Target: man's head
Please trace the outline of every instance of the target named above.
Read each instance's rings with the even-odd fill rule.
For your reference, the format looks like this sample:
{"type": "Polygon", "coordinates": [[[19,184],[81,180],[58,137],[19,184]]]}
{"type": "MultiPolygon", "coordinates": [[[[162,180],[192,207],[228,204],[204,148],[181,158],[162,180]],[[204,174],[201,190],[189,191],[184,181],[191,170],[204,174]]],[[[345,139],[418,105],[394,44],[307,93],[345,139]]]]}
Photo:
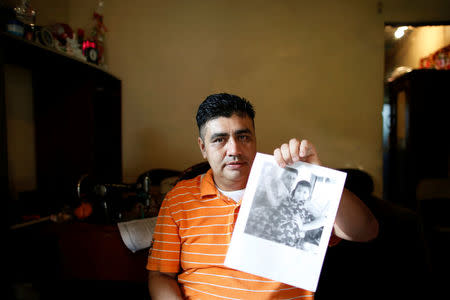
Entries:
{"type": "Polygon", "coordinates": [[[245,188],[249,174],[256,152],[256,141],[254,125],[254,119],[255,113],[253,107],[250,102],[238,96],[227,94],[215,94],[207,97],[200,105],[196,117],[199,130],[199,134],[198,143],[203,156],[209,163],[212,169],[215,182],[218,187],[224,190],[237,190],[245,188]]]}
{"type": "Polygon", "coordinates": [[[235,95],[224,93],[217,94],[213,94],[207,97],[200,105],[197,112],[196,119],[200,137],[204,138],[204,132],[202,132],[206,123],[210,120],[215,119],[219,117],[224,117],[228,118],[235,114],[240,117],[249,117],[252,121],[254,128],[254,122],[255,112],[253,107],[251,103],[244,98],[235,95]]]}

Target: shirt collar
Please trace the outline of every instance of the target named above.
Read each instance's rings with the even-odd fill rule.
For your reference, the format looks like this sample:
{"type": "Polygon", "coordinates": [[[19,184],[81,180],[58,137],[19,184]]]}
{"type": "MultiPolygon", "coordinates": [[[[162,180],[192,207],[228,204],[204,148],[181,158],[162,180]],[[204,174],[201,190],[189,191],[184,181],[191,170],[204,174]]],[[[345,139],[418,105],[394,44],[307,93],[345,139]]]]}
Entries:
{"type": "Polygon", "coordinates": [[[221,199],[225,201],[228,201],[234,204],[239,206],[241,204],[242,200],[241,198],[237,203],[232,199],[220,193],[215,184],[213,176],[213,172],[210,168],[206,173],[202,175],[201,179],[200,188],[200,194],[201,198],[211,196],[219,197],[221,199]]]}
{"type": "Polygon", "coordinates": [[[218,191],[215,185],[213,177],[212,169],[209,169],[202,177],[201,179],[200,188],[201,197],[203,198],[203,197],[212,195],[217,196],[219,192],[218,191]]]}

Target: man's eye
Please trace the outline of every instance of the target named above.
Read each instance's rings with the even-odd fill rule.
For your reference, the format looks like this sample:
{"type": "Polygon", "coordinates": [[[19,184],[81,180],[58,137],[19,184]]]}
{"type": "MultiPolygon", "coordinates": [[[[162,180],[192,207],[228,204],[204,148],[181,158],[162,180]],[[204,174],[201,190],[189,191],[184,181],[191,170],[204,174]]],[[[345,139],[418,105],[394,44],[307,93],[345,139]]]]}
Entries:
{"type": "Polygon", "coordinates": [[[213,140],[213,143],[221,143],[225,140],[222,138],[217,138],[213,140]]]}
{"type": "Polygon", "coordinates": [[[248,141],[250,139],[249,136],[243,135],[242,135],[238,137],[240,141],[248,141]]]}

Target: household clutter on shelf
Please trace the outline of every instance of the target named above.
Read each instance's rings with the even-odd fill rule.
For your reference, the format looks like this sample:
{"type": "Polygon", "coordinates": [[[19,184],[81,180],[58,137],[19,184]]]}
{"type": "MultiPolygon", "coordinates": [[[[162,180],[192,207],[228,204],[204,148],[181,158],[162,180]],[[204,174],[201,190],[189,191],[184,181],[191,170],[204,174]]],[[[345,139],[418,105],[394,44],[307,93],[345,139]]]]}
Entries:
{"type": "Polygon", "coordinates": [[[423,69],[431,69],[446,70],[450,70],[450,45],[447,45],[437,50],[429,55],[425,57],[420,60],[420,68],[423,69]]]}
{"type": "Polygon", "coordinates": [[[97,8],[94,12],[90,24],[87,28],[77,28],[75,31],[70,25],[65,23],[39,24],[36,19],[37,12],[32,6],[29,0],[23,0],[19,1],[7,1],[0,6],[1,26],[0,31],[5,31],[16,36],[27,40],[65,53],[76,58],[105,67],[104,43],[105,35],[108,30],[103,22],[103,1],[99,1],[97,8]]]}

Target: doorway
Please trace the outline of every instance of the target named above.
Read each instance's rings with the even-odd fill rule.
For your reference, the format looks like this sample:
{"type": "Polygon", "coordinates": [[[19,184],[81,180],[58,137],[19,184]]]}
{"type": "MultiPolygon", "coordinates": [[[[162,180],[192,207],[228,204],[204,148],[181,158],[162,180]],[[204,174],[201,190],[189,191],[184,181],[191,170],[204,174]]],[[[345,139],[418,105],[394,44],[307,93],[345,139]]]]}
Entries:
{"type": "Polygon", "coordinates": [[[418,230],[424,243],[428,266],[431,272],[430,280],[436,288],[436,295],[440,295],[446,283],[441,274],[450,268],[450,262],[448,258],[450,235],[450,224],[447,213],[450,208],[450,178],[450,155],[448,137],[449,125],[445,105],[448,99],[448,88],[450,80],[450,25],[424,25],[416,26],[402,24],[398,25],[385,25],[385,47],[384,96],[383,113],[383,198],[413,211],[419,222],[418,230]],[[427,188],[424,195],[422,186],[427,188]]]}
{"type": "Polygon", "coordinates": [[[445,62],[431,62],[438,51],[450,46],[450,25],[446,24],[437,25],[421,24],[416,25],[408,24],[386,24],[384,30],[384,49],[385,54],[384,69],[384,93],[382,117],[383,123],[383,199],[391,200],[388,195],[389,185],[390,163],[388,154],[389,152],[389,139],[391,119],[391,108],[389,102],[389,95],[388,84],[395,79],[415,69],[430,68],[440,69],[445,62]]]}

